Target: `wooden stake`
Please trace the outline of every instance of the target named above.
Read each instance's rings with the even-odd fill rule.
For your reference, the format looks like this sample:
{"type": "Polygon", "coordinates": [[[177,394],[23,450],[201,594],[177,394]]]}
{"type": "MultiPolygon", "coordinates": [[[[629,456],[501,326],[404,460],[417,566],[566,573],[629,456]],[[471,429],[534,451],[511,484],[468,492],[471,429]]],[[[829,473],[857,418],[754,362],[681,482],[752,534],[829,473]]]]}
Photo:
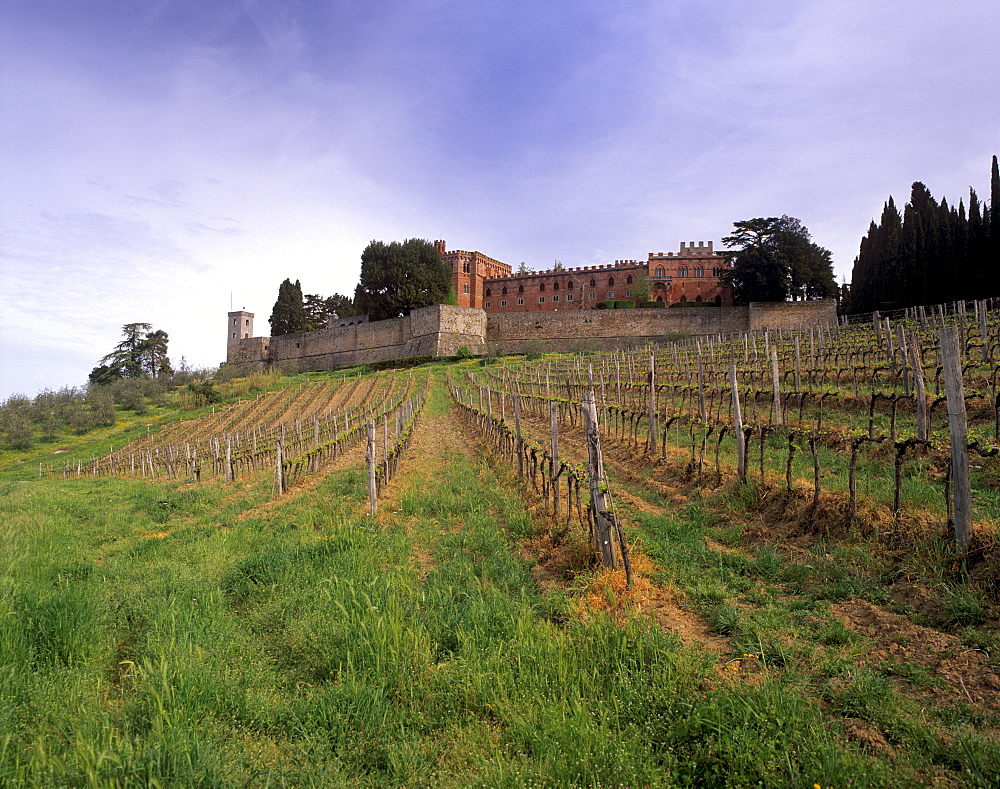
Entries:
{"type": "Polygon", "coordinates": [[[912,360],[914,387],[914,395],[916,403],[917,433],[917,438],[923,441],[928,441],[928,433],[927,404],[920,345],[914,334],[911,331],[910,349],[912,360]]]}
{"type": "Polygon", "coordinates": [[[369,510],[371,516],[375,516],[377,505],[376,472],[375,464],[376,460],[375,455],[376,451],[375,438],[375,425],[374,420],[368,420],[367,425],[367,448],[366,457],[368,473],[369,510]]]}
{"type": "Polygon", "coordinates": [[[283,462],[283,450],[282,441],[280,439],[276,442],[275,491],[277,498],[283,494],[285,489],[284,485],[283,462]]]}
{"type": "Polygon", "coordinates": [[[588,473],[590,485],[591,509],[596,527],[598,546],[604,567],[616,567],[614,547],[610,525],[603,514],[607,511],[607,502],[605,494],[607,482],[604,473],[596,411],[593,392],[587,392],[584,396],[582,404],[588,447],[588,473]]]}
{"type": "Polygon", "coordinates": [[[520,408],[519,404],[520,398],[518,394],[514,393],[513,397],[514,407],[515,429],[516,447],[518,463],[518,477],[524,477],[523,444],[520,422],[520,408]]]}
{"type": "Polygon", "coordinates": [[[558,480],[560,467],[558,441],[558,407],[557,403],[550,401],[549,405],[550,415],[550,454],[551,460],[550,475],[551,487],[553,494],[553,516],[559,518],[560,498],[558,480]]]}
{"type": "Polygon", "coordinates": [[[953,487],[955,540],[960,551],[965,551],[971,539],[972,509],[968,454],[967,419],[964,397],[958,329],[953,326],[944,328],[939,332],[944,370],[951,448],[951,474],[953,487]]]}
{"type": "Polygon", "coordinates": [[[783,423],[783,419],[780,396],[780,381],[776,346],[772,345],[770,349],[771,361],[773,403],[774,421],[774,425],[780,427],[783,423]]]}
{"type": "Polygon", "coordinates": [[[738,478],[741,483],[746,483],[747,466],[745,452],[745,443],[735,363],[735,357],[730,362],[729,374],[731,389],[733,422],[737,448],[738,478]]]}
{"type": "Polygon", "coordinates": [[[649,361],[648,386],[649,386],[648,407],[648,436],[647,451],[650,455],[655,454],[657,443],[656,410],[655,367],[655,362],[654,355],[651,353],[649,361]]]}

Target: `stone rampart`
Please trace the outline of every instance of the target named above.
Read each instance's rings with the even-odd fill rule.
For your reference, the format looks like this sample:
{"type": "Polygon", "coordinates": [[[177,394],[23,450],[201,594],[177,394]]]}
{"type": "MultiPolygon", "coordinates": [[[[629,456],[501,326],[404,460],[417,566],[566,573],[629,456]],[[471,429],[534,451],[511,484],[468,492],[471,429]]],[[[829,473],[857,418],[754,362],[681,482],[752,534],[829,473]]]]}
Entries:
{"type": "Polygon", "coordinates": [[[748,329],[743,330],[757,331],[767,328],[797,329],[820,325],[836,326],[838,322],[836,304],[834,300],[816,301],[750,303],[748,329]]]}
{"type": "Polygon", "coordinates": [[[644,342],[674,339],[677,334],[692,335],[733,334],[779,328],[787,329],[837,324],[835,301],[810,302],[758,303],[740,307],[692,307],[651,309],[597,310],[496,314],[488,314],[486,340],[490,352],[559,351],[593,350],[628,347],[644,342]]]}
{"type": "Polygon", "coordinates": [[[813,302],[757,303],[741,307],[640,308],[619,310],[580,310],[553,312],[490,314],[475,308],[440,305],[418,309],[401,318],[272,337],[255,337],[230,342],[228,362],[245,367],[262,368],[270,364],[297,363],[300,369],[327,369],[418,356],[452,356],[464,345],[473,353],[496,352],[601,350],[674,339],[679,335],[733,334],[779,328],[792,329],[837,323],[835,301],[813,302]]]}
{"type": "Polygon", "coordinates": [[[297,363],[301,369],[327,369],[418,356],[454,356],[462,346],[467,346],[472,353],[483,353],[486,317],[480,309],[438,305],[416,310],[401,318],[271,337],[258,337],[241,340],[230,354],[229,362],[244,367],[261,368],[270,364],[297,363]]]}

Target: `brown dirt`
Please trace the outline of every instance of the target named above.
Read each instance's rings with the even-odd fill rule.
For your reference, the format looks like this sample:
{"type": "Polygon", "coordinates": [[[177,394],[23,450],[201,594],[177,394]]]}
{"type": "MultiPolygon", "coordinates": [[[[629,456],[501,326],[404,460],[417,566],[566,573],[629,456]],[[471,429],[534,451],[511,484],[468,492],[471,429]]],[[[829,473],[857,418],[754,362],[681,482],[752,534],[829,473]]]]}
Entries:
{"type": "Polygon", "coordinates": [[[853,599],[831,606],[832,613],[848,627],[868,637],[872,643],[865,655],[866,662],[875,665],[883,663],[910,663],[927,669],[944,683],[945,687],[916,686],[907,682],[914,693],[945,703],[969,703],[994,712],[1000,712],[1000,678],[986,663],[981,653],[967,647],[955,636],[915,624],[905,616],[888,612],[865,600],[853,599]]]}
{"type": "MultiPolygon", "coordinates": [[[[624,571],[599,570],[577,602],[578,612],[584,618],[596,611],[607,611],[621,621],[633,616],[651,616],[664,630],[676,633],[685,646],[699,646],[719,655],[730,653],[729,640],[717,634],[697,615],[687,609],[679,591],[664,585],[653,583],[648,577],[656,572],[656,565],[632,546],[633,588],[627,588],[624,571]]],[[[542,584],[567,584],[574,574],[567,567],[583,568],[594,565],[592,552],[584,539],[571,548],[561,540],[555,540],[559,547],[552,545],[553,537],[549,534],[531,547],[535,550],[543,546],[547,551],[533,553],[540,559],[534,573],[542,584]]],[[[659,515],[668,514],[666,509],[643,498],[620,486],[616,486],[611,493],[626,528],[636,513],[659,515]]],[[[610,442],[602,447],[607,471],[620,478],[636,479],[636,458],[630,451],[610,442]]],[[[656,479],[646,476],[641,479],[642,486],[653,490],[665,501],[678,506],[688,503],[688,496],[683,485],[671,480],[656,479]]],[[[560,427],[560,451],[566,461],[586,462],[583,432],[577,428],[560,427]]],[[[547,435],[549,425],[530,418],[524,421],[547,435]]],[[[548,517],[542,510],[541,517],[548,517]]]]}

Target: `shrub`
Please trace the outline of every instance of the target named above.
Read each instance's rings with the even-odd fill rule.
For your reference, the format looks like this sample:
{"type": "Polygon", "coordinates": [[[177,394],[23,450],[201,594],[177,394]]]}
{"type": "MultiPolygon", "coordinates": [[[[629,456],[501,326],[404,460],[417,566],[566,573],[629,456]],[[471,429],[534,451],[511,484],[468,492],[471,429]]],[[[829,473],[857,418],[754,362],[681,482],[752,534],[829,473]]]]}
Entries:
{"type": "Polygon", "coordinates": [[[217,403],[223,400],[216,390],[212,381],[193,382],[193,381],[187,384],[187,389],[195,395],[197,405],[194,407],[200,407],[204,405],[217,403]]]}
{"type": "Polygon", "coordinates": [[[636,307],[636,302],[632,300],[618,300],[614,302],[614,309],[631,309],[636,307]]]}
{"type": "Polygon", "coordinates": [[[32,446],[33,432],[30,416],[31,403],[28,399],[20,396],[12,396],[0,409],[0,432],[3,436],[6,446],[12,449],[28,449],[32,446]]]}

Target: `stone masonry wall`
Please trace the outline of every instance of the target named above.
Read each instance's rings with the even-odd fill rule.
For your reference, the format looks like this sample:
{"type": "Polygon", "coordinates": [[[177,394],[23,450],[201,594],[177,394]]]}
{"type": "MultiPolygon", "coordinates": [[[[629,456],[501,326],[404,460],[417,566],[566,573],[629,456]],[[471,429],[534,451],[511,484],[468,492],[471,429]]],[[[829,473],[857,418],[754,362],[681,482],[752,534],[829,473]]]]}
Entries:
{"type": "Polygon", "coordinates": [[[838,320],[835,301],[831,300],[822,301],[761,303],[752,303],[749,307],[749,330],[759,330],[765,328],[797,329],[811,326],[824,325],[837,326],[838,320]]]}
{"type": "Polygon", "coordinates": [[[504,314],[489,314],[487,322],[487,345],[490,350],[515,352],[528,350],[565,351],[624,347],[678,333],[701,335],[747,331],[749,324],[748,307],[724,308],[708,307],[650,309],[642,308],[615,310],[590,310],[504,314]]]}
{"type": "Polygon", "coordinates": [[[593,350],[627,347],[678,333],[694,335],[727,334],[778,328],[798,328],[814,325],[833,325],[837,323],[836,304],[833,300],[812,302],[758,303],[741,307],[695,307],[654,309],[594,310],[500,314],[489,314],[487,322],[487,347],[491,352],[558,351],[593,350]]]}
{"type": "Polygon", "coordinates": [[[777,328],[787,329],[837,324],[835,301],[813,302],[757,303],[742,307],[708,307],[608,310],[583,310],[488,315],[480,309],[440,305],[414,310],[410,315],[396,319],[280,336],[247,338],[230,347],[228,362],[250,368],[295,361],[302,369],[325,369],[418,356],[451,356],[464,346],[473,353],[500,352],[597,350],[632,346],[682,333],[692,335],[731,334],[777,328]]]}
{"type": "Polygon", "coordinates": [[[325,369],[418,356],[453,356],[461,346],[466,346],[474,353],[484,352],[485,314],[481,310],[443,305],[438,305],[416,310],[401,318],[271,337],[258,337],[241,340],[227,361],[244,367],[261,368],[268,364],[298,363],[301,369],[325,369]]]}

